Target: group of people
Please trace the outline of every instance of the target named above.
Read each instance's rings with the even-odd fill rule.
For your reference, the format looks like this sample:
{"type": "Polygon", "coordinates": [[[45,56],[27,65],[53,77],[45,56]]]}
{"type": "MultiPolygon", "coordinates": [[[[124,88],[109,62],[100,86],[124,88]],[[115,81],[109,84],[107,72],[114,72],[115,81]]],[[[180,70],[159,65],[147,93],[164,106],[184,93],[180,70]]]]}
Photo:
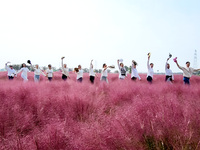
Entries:
{"type": "MultiPolygon", "coordinates": [[[[29,59],[26,63],[29,63],[31,67],[34,72],[34,80],[35,82],[39,82],[41,74],[47,77],[50,82],[53,78],[53,69],[51,65],[49,63],[48,68],[44,73],[41,69],[40,69],[38,64],[37,63],[34,67],[31,63],[29,59]]],[[[28,72],[31,72],[28,68],[25,63],[23,63],[21,69],[17,72],[14,70],[12,65],[7,66],[10,62],[5,63],[5,67],[8,72],[8,78],[9,80],[13,80],[15,76],[17,76],[18,73],[22,72],[21,75],[24,81],[28,81],[28,72]]],[[[179,69],[183,70],[183,80],[185,84],[190,84],[190,79],[193,73],[197,71],[200,71],[200,69],[194,69],[190,66],[190,62],[186,62],[186,67],[180,67],[177,61],[177,58],[175,58],[174,61],[177,65],[179,69]]],[[[148,53],[147,68],[148,69],[147,76],[147,81],[150,83],[154,82],[153,81],[154,69],[153,71],[154,64],[149,62],[150,60],[151,55],[152,54],[148,53]]],[[[172,56],[170,53],[169,57],[166,62],[165,67],[165,72],[166,76],[165,81],[168,82],[173,82],[174,80],[174,76],[169,64],[168,61],[172,56]]],[[[122,59],[117,60],[117,61],[119,72],[119,79],[123,80],[125,79],[127,75],[127,71],[123,63],[122,59]]],[[[141,81],[141,77],[140,77],[136,68],[137,66],[137,62],[133,60],[132,62],[131,73],[131,80],[136,81],[137,79],[141,81]]],[[[69,69],[66,64],[63,63],[63,59],[66,57],[62,57],[61,59],[62,73],[62,78],[65,82],[69,77],[70,79],[69,73],[69,69]]],[[[105,64],[103,64],[103,67],[100,80],[108,83],[108,68],[116,68],[113,66],[108,66],[105,64]]],[[[78,65],[78,68],[74,68],[74,71],[77,75],[77,82],[82,82],[83,78],[83,71],[81,65],[78,65]]],[[[96,75],[93,68],[93,60],[91,60],[90,65],[89,72],[89,76],[91,83],[94,83],[96,75]]]]}

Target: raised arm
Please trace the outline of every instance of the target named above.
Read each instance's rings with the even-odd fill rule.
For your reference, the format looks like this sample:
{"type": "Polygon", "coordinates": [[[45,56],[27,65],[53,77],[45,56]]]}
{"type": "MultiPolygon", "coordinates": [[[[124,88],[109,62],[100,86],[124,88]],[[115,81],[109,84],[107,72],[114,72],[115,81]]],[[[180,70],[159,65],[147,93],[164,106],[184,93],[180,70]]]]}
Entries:
{"type": "Polygon", "coordinates": [[[149,65],[150,56],[148,56],[147,64],[147,68],[150,69],[150,63],[149,65]]]}
{"type": "Polygon", "coordinates": [[[93,60],[91,60],[90,65],[90,69],[94,68],[93,67],[93,63],[92,65],[93,60]]]}
{"type": "Polygon", "coordinates": [[[63,70],[64,68],[63,61],[64,57],[61,58],[61,64],[63,70]]]}
{"type": "Polygon", "coordinates": [[[8,70],[9,68],[7,64],[11,62],[7,62],[5,65],[5,69],[8,70]]]}
{"type": "Polygon", "coordinates": [[[177,61],[175,62],[178,68],[182,70],[182,67],[180,66],[179,65],[177,61]]]}
{"type": "Polygon", "coordinates": [[[35,68],[31,63],[30,65],[31,69],[34,70],[35,70],[35,68]]]}
{"type": "Polygon", "coordinates": [[[118,68],[120,69],[119,58],[117,61],[118,68]]]}
{"type": "Polygon", "coordinates": [[[165,70],[167,70],[167,66],[169,58],[168,58],[165,65],[165,70]]]}

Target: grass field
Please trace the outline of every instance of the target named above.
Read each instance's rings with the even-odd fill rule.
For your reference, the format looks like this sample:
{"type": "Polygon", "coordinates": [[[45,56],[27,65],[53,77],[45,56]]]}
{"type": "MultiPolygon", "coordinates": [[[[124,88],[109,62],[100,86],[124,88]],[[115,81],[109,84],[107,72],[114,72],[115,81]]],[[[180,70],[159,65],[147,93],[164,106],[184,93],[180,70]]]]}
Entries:
{"type": "Polygon", "coordinates": [[[109,84],[101,83],[97,77],[93,86],[89,81],[88,74],[84,74],[83,83],[77,83],[75,74],[71,74],[71,78],[64,82],[61,78],[61,73],[55,73],[54,81],[48,82],[46,78],[42,76],[40,83],[33,83],[33,73],[29,73],[29,80],[26,84],[21,79],[20,75],[12,81],[7,81],[6,72],[0,72],[0,149],[8,150],[13,149],[24,150],[28,149],[35,150],[41,150],[54,149],[59,150],[63,149],[82,150],[136,150],[155,149],[166,150],[170,149],[193,150],[200,150],[200,76],[192,76],[190,86],[183,85],[182,75],[176,75],[174,84],[164,83],[165,75],[155,75],[153,84],[148,84],[146,80],[146,75],[141,75],[142,81],[130,81],[130,74],[127,79],[122,81],[118,79],[118,74],[109,74],[109,84]]]}

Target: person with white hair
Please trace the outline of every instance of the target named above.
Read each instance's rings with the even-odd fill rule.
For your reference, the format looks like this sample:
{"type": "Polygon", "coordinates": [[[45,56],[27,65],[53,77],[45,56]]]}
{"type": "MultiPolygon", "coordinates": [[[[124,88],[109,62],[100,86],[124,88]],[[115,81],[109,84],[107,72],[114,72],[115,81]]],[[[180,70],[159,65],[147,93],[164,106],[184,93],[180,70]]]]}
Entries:
{"type": "Polygon", "coordinates": [[[41,75],[46,76],[41,69],[40,69],[38,64],[37,63],[34,67],[31,63],[31,67],[34,71],[34,80],[35,82],[39,82],[40,80],[40,74],[43,74],[41,75]]]}

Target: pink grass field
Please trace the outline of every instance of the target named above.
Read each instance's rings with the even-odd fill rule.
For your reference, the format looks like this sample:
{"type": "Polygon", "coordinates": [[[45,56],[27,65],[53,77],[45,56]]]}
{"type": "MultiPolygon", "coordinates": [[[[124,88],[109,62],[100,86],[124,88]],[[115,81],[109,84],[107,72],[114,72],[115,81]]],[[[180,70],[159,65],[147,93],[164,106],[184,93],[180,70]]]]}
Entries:
{"type": "Polygon", "coordinates": [[[0,72],[0,149],[9,150],[63,150],[67,149],[74,150],[139,150],[153,149],[168,150],[174,149],[195,150],[200,150],[200,76],[192,76],[190,86],[184,85],[182,79],[182,75],[175,75],[175,81],[173,84],[165,83],[165,75],[155,75],[153,84],[147,84],[145,73],[141,75],[142,81],[131,81],[129,74],[126,79],[122,81],[118,79],[118,74],[109,74],[109,84],[100,82],[98,77],[95,81],[95,85],[90,83],[88,74],[84,74],[84,78],[82,83],[76,83],[76,74],[70,73],[71,78],[66,81],[62,81],[60,72],[54,73],[54,78],[52,82],[48,82],[46,77],[41,76],[41,83],[34,83],[33,78],[33,73],[29,73],[28,82],[24,83],[19,75],[13,81],[9,81],[6,76],[6,72],[0,72]]]}

